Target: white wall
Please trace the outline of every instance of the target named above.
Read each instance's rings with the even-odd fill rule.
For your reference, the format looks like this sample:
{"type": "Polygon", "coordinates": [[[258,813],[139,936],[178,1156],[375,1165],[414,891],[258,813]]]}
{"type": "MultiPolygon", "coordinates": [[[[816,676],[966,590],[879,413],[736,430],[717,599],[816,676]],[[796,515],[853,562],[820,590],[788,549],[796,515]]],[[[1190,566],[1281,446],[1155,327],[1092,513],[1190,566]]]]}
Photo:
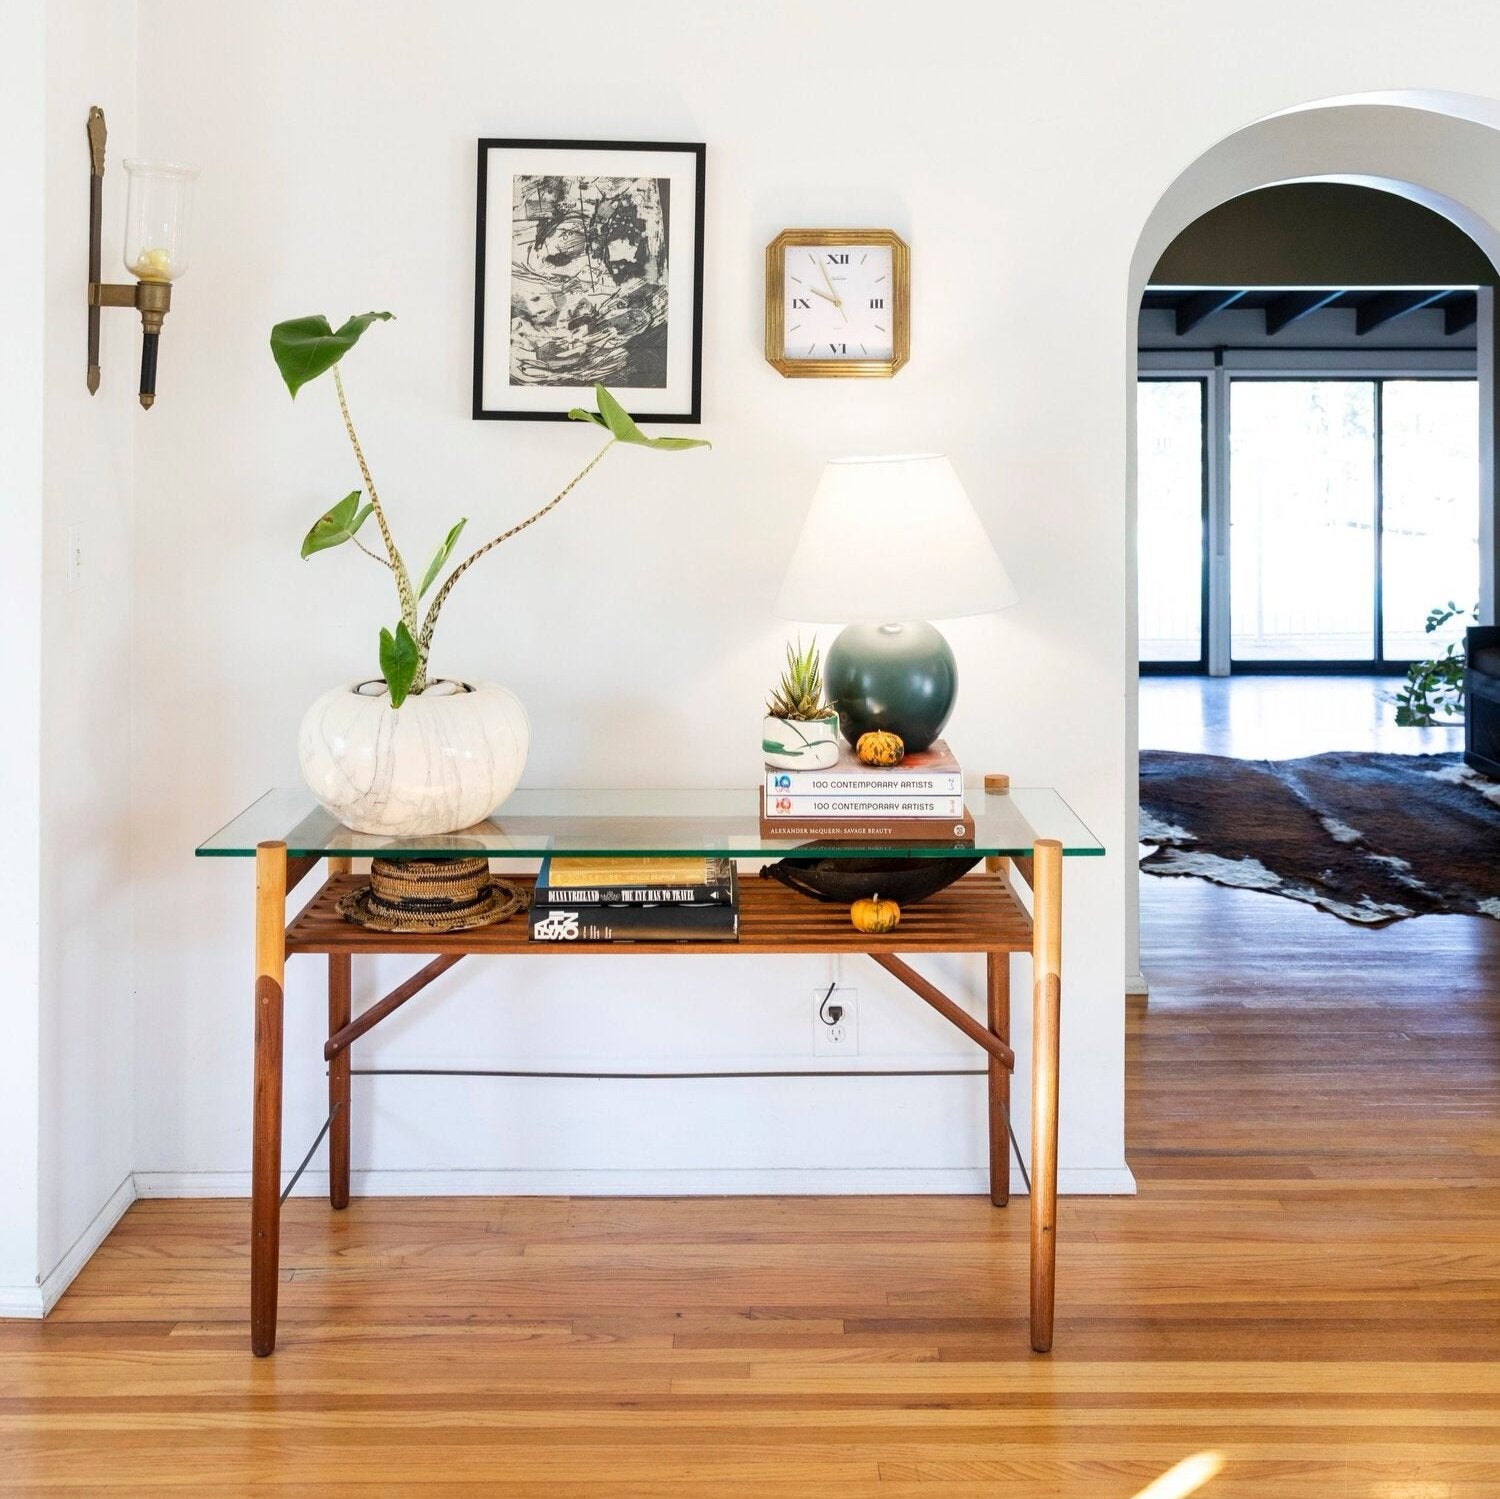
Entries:
{"type": "MultiPolygon", "coordinates": [[[[375,331],[347,366],[350,395],[391,513],[415,553],[461,512],[492,528],[526,512],[592,450],[582,430],[469,421],[474,139],[485,133],[703,140],[709,143],[704,402],[711,455],[618,454],[564,509],[508,548],[454,598],[436,662],[512,685],[531,710],[530,784],[753,784],[758,769],[755,724],[782,630],[768,608],[822,461],[830,452],[945,445],[964,474],[1029,602],[1005,615],[953,627],[966,681],[950,736],[973,770],[1008,769],[1019,782],[1057,782],[1116,856],[1070,872],[1069,1088],[1063,1164],[1075,1183],[1122,1185],[1120,517],[1109,510],[1112,450],[1076,450],[1071,418],[1014,354],[1049,326],[1023,290],[1047,274],[1056,239],[1077,237],[1078,223],[1026,240],[1010,232],[1045,189],[1028,160],[1006,152],[997,194],[967,221],[953,210],[993,151],[947,83],[951,53],[930,45],[905,54],[913,81],[900,108],[846,120],[828,98],[792,112],[766,90],[767,70],[790,66],[809,85],[842,48],[846,71],[869,68],[878,88],[909,77],[868,8],[717,15],[712,7],[585,5],[564,39],[541,11],[460,5],[220,7],[147,3],[140,13],[144,133],[204,162],[195,268],[182,287],[163,343],[160,399],[140,448],[137,588],[143,689],[136,709],[140,994],[140,1168],[178,1175],[243,1171],[249,1112],[248,869],[192,866],[193,842],[270,784],[295,782],[294,732],[304,706],[329,683],[368,669],[376,626],[386,619],[385,579],[354,556],[298,562],[306,523],[351,472],[329,390],[311,388],[294,406],[277,383],[264,335],[277,318],[389,305],[400,321],[375,331]],[[760,357],[762,247],[782,227],[824,220],[889,224],[912,237],[917,336],[911,368],[890,384],[785,382],[760,357]],[[585,643],[560,661],[550,648],[549,618],[585,643]],[[1054,528],[1062,509],[1091,534],[1059,549],[1054,528]],[[586,60],[583,91],[558,86],[586,60]]],[[[357,1083],[356,1161],[393,1171],[447,1166],[541,1173],[536,1180],[609,1187],[589,1172],[657,1172],[662,1185],[771,1182],[765,1173],[835,1171],[820,1183],[975,1187],[985,1148],[978,1080],[746,1085],[357,1083]]],[[[458,971],[368,1051],[384,1061],[601,1058],[723,1067],[811,1061],[811,995],[826,962],[752,959],[511,965],[458,971]]],[[[865,1057],[886,1065],[973,1057],[873,971],[857,969],[865,1057]]],[[[301,1140],[322,1117],[316,964],[292,964],[288,1133],[301,1140]]],[[[1127,242],[1116,247],[1113,281],[1090,275],[1078,326],[1117,325],[1127,242]]],[[[969,993],[981,992],[976,967],[962,964],[969,993]]]]}
{"type": "Polygon", "coordinates": [[[127,0],[48,0],[47,11],[47,168],[45,310],[48,343],[43,368],[45,467],[42,578],[44,652],[41,893],[43,921],[39,1242],[43,1281],[58,1268],[70,1279],[74,1249],[84,1254],[130,1200],[134,1113],[133,1076],[129,727],[137,680],[132,636],[134,432],[145,418],[135,398],[140,330],[133,311],[106,311],[101,318],[101,388],[91,398],[85,383],[88,161],[84,124],[91,103],[104,107],[108,128],[103,235],[105,280],[126,280],[120,259],[125,187],[122,158],[139,150],[135,114],[135,3],[127,0]],[[74,590],[68,591],[69,528],[82,546],[82,563],[74,590]]]}
{"type": "MultiPolygon", "coordinates": [[[[6,728],[0,739],[0,783],[7,788],[7,815],[0,819],[0,947],[5,953],[5,983],[0,1008],[5,1034],[0,1059],[0,1314],[39,1312],[37,1231],[39,1023],[41,932],[37,875],[41,830],[41,579],[43,462],[41,390],[36,378],[45,345],[41,300],[17,295],[5,298],[5,336],[0,339],[0,503],[5,521],[5,544],[0,549],[0,637],[7,641],[6,728]]],[[[45,24],[40,11],[14,17],[0,52],[0,178],[0,287],[28,285],[36,270],[36,234],[43,215],[45,24]]]]}
{"type": "Polygon", "coordinates": [[[103,322],[104,387],[92,402],[85,387],[88,155],[84,126],[89,105],[104,106],[111,130],[105,273],[114,279],[123,209],[120,145],[133,139],[136,23],[133,0],[57,0],[7,11],[1,103],[6,121],[0,277],[10,292],[0,353],[0,459],[7,526],[0,594],[7,645],[3,888],[0,892],[6,959],[5,1045],[0,1050],[0,1203],[0,1310],[36,1314],[51,1302],[129,1199],[133,1140],[129,729],[133,686],[131,544],[134,449],[133,316],[106,315],[103,322]],[[78,527],[84,558],[81,587],[67,588],[68,527],[78,527]]]}
{"type": "MultiPolygon", "coordinates": [[[[629,9],[585,0],[567,13],[486,2],[216,5],[140,0],[141,136],[154,147],[203,160],[197,253],[163,341],[160,402],[141,432],[136,470],[134,747],[138,1088],[136,1164],[154,1190],[242,1186],[249,1111],[249,869],[191,863],[192,843],[268,785],[295,781],[294,732],[303,707],[330,683],[370,669],[374,628],[391,613],[380,573],[350,556],[295,560],[309,517],[354,484],[327,388],[288,403],[264,347],[277,317],[388,306],[399,314],[349,360],[350,397],[402,538],[418,553],[460,512],[496,527],[532,508],[589,450],[575,429],[468,421],[474,139],[480,134],[702,140],[709,142],[704,405],[712,455],[624,455],[457,594],[436,649],[439,669],[492,676],[520,692],[536,727],[528,784],[752,783],[755,718],[781,633],[767,606],[822,459],[831,452],[945,445],[966,479],[1025,598],[1015,611],[952,628],[966,679],[950,737],[971,768],[1059,786],[1111,847],[1110,860],[1069,865],[1062,1159],[1071,1185],[1122,1185],[1124,881],[1134,843],[1125,755],[1131,634],[1127,616],[1126,389],[1134,331],[1130,260],[1153,207],[1189,161],[1246,121],[1306,99],[1430,80],[1464,92],[1500,93],[1500,16],[1468,2],[1415,29],[1393,0],[1217,5],[933,6],[919,17],[897,0],[727,8],[647,0],[629,9]],[[817,222],[890,224],[914,246],[913,362],[891,383],[784,382],[760,358],[761,249],[780,227],[817,222]],[[559,617],[586,646],[558,661],[543,627],[559,617]]],[[[461,1083],[357,1083],[356,1163],[379,1169],[373,1185],[431,1184],[440,1167],[468,1168],[456,1185],[721,1187],[768,1184],[976,1186],[982,1147],[979,1088],[966,1079],[769,1086],[461,1083]]],[[[729,1065],[809,1059],[808,991],[829,973],[823,963],[743,959],[545,962],[457,971],[365,1051],[385,1063],[512,1058],[729,1065]]],[[[866,1053],[897,1064],[958,1054],[936,1023],[852,964],[866,1053]]],[[[308,1137],[322,1116],[318,972],[302,958],[290,973],[289,1139],[308,1137]]]]}

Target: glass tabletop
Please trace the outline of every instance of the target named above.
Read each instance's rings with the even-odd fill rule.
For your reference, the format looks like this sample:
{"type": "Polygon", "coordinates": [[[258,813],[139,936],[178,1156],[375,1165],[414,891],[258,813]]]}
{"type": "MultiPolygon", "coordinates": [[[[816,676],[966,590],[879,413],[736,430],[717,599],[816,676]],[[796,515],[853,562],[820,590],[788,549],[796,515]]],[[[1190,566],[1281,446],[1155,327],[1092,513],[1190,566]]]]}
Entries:
{"type": "Polygon", "coordinates": [[[976,824],[973,844],[944,841],[843,842],[761,838],[757,790],[753,789],[518,789],[487,820],[456,833],[437,836],[390,837],[352,832],[319,807],[308,791],[299,788],[271,790],[195,849],[199,857],[248,857],[260,842],[284,841],[291,856],[374,856],[402,857],[480,855],[501,858],[539,858],[554,854],[640,857],[697,854],[744,858],[818,857],[889,858],[1028,855],[1038,837],[1060,840],[1065,856],[1100,856],[1104,848],[1054,789],[1014,788],[1007,793],[966,792],[966,802],[976,824]]]}

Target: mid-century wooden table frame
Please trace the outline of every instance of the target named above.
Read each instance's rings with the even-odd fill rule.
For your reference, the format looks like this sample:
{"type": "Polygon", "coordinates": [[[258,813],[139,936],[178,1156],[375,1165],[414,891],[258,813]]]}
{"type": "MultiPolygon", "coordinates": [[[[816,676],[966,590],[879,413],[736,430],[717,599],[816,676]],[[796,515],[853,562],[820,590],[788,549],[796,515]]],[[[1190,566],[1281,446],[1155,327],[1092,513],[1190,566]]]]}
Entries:
{"type": "MultiPolygon", "coordinates": [[[[1009,1201],[1010,1005],[1009,954],[1031,953],[1033,976],[1030,1210],[1030,1331],[1033,1350],[1047,1352],[1053,1341],[1060,1013],[1062,841],[1036,837],[1022,854],[1012,829],[1004,856],[978,842],[987,865],[906,912],[897,931],[882,937],[856,932],[843,906],[819,904],[770,881],[742,878],[739,939],[732,942],[532,944],[523,917],[464,933],[403,935],[375,932],[345,921],[335,909],[339,897],[359,880],[350,864],[361,853],[414,857],[492,845],[495,839],[424,839],[420,850],[344,833],[305,837],[255,840],[255,990],[251,1270],[251,1347],[258,1357],[272,1353],[276,1338],[282,1162],[284,964],[295,954],[327,956],[329,1197],[333,1209],[347,1207],[350,1187],[351,1045],[464,957],[601,955],[865,954],[984,1050],[987,1057],[990,1198],[997,1208],[1009,1201]],[[983,953],[986,958],[986,1023],[982,1023],[899,957],[898,953],[983,953]],[[354,1017],[350,974],[354,957],[401,954],[431,958],[411,977],[354,1017]],[[325,857],[328,874],[311,899],[288,925],[286,898],[325,857]],[[1029,915],[1014,880],[1032,892],[1029,915]]],[[[210,841],[199,853],[251,853],[251,848],[214,847],[210,841]]],[[[751,856],[765,858],[787,851],[768,844],[751,856]]],[[[1092,842],[1067,852],[1103,852],[1092,842]]]]}

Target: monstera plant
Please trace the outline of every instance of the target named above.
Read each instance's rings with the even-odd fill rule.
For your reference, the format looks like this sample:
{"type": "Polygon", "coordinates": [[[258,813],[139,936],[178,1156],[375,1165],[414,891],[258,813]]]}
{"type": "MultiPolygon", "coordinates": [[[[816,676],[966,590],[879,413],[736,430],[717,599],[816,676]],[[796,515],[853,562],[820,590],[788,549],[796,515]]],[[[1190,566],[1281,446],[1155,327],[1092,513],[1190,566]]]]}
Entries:
{"type": "Polygon", "coordinates": [[[379,662],[393,709],[425,689],[433,635],[443,606],[456,583],[480,558],[531,525],[557,506],[601,461],[618,442],[668,452],[709,446],[703,439],[645,436],[619,402],[602,385],[593,388],[597,410],[572,409],[569,418],[594,424],[609,433],[603,447],[545,505],[466,555],[446,576],[423,611],[420,605],[446,569],[467,526],[467,517],[460,517],[448,530],[415,579],[395,541],[350,416],[339,363],[373,324],[393,319],[391,312],[369,312],[349,317],[336,331],[324,316],[303,317],[278,323],[272,328],[270,346],[277,366],[292,398],[304,386],[331,370],[339,409],[364,487],[352,490],[319,517],[302,542],[302,558],[349,543],[391,572],[399,609],[396,627],[380,629],[379,662]],[[372,517],[379,534],[378,551],[359,539],[361,530],[372,517]]]}
{"type": "Polygon", "coordinates": [[[554,509],[618,444],[671,452],[709,446],[700,439],[645,436],[608,389],[594,386],[595,410],[574,409],[568,416],[602,429],[606,440],[592,458],[544,505],[455,561],[468,518],[454,520],[417,573],[398,547],[349,412],[340,363],[369,329],[392,318],[388,311],[353,315],[335,330],[322,315],[292,319],[272,328],[270,350],[291,396],[329,371],[361,482],[319,516],[302,542],[303,558],[348,545],[391,573],[398,617],[379,631],[379,676],[334,688],[316,700],[303,718],[297,747],[304,775],[323,808],[354,831],[389,837],[444,834],[472,826],[505,800],[521,777],[530,747],[530,721],[516,696],[502,685],[431,675],[428,661],[441,612],[455,585],[480,559],[554,509]]]}

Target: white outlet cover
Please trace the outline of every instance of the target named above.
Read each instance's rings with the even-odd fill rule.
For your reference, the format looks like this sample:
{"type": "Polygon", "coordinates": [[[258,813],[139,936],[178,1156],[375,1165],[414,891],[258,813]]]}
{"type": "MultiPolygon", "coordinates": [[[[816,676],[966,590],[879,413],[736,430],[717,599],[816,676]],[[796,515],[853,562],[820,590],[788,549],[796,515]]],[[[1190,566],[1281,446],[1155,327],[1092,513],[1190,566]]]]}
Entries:
{"type": "Polygon", "coordinates": [[[836,988],[830,996],[826,987],[813,992],[814,1057],[857,1057],[859,1053],[857,990],[851,986],[836,988]],[[825,996],[828,1006],[842,1006],[843,1013],[835,1026],[829,1026],[822,1018],[825,996]]]}

